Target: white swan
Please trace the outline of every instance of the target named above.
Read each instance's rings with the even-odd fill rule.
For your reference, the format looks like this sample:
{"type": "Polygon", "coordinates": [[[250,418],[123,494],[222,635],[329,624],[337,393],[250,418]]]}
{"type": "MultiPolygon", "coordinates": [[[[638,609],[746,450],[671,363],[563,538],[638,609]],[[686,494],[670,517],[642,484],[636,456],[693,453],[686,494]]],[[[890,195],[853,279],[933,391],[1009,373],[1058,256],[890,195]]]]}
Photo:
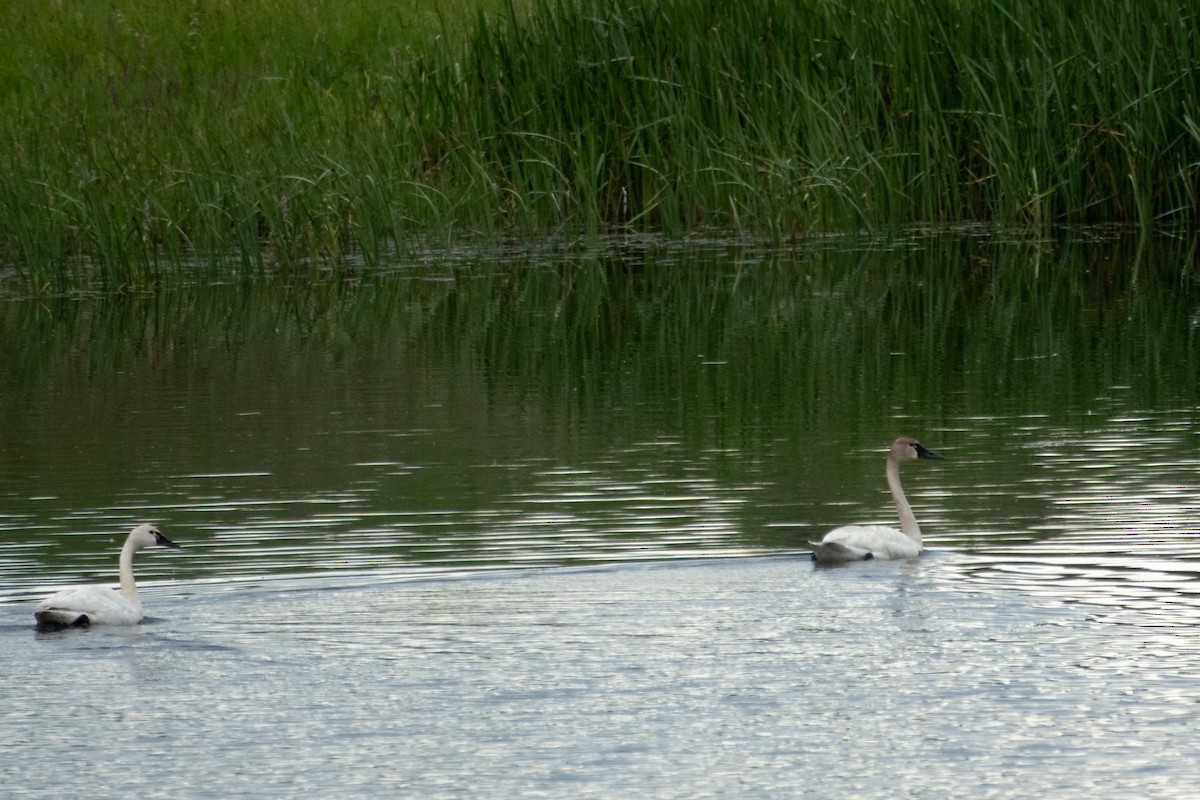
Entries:
{"type": "Polygon", "coordinates": [[[855,525],[840,527],[826,534],[820,542],[809,542],[813,547],[812,560],[823,562],[841,562],[872,559],[904,559],[918,556],[922,548],[922,539],[919,526],[900,484],[900,465],[904,462],[919,459],[940,459],[941,456],[926,449],[915,438],[901,437],[894,441],[888,454],[886,468],[887,482],[896,506],[900,521],[900,529],[878,525],[855,525]]]}
{"type": "Polygon", "coordinates": [[[34,612],[38,630],[51,631],[73,626],[87,626],[93,624],[132,625],[141,621],[143,613],[132,571],[133,554],[146,547],[159,546],[180,549],[181,546],[165,538],[153,524],[140,524],[130,532],[122,549],[119,562],[120,592],[105,587],[93,585],[63,590],[52,595],[38,604],[34,612]]]}

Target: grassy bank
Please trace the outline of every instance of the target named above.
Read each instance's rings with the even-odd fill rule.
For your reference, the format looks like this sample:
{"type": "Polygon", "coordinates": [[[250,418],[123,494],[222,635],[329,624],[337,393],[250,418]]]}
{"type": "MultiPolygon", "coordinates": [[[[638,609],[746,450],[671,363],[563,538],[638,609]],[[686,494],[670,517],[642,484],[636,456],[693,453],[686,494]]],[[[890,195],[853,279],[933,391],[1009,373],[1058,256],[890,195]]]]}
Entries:
{"type": "Polygon", "coordinates": [[[521,7],[469,0],[431,15],[419,4],[364,0],[216,0],[182,5],[133,0],[7,5],[0,16],[0,258],[37,283],[140,282],[186,260],[237,262],[249,267],[340,262],[350,254],[375,264],[395,245],[416,238],[599,231],[623,227],[679,232],[700,227],[788,236],[819,230],[984,220],[1044,230],[1058,224],[1105,222],[1195,227],[1200,215],[1200,12],[1186,3],[1041,3],[1034,0],[849,0],[818,2],[668,0],[627,6],[598,1],[521,7]]]}

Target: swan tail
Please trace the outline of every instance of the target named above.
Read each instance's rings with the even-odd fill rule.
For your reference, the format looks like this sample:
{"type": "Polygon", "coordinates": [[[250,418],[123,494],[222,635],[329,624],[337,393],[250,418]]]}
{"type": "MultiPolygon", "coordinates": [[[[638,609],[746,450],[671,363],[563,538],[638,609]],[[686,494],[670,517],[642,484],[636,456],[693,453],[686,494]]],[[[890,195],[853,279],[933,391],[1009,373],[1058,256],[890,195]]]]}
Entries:
{"type": "Polygon", "coordinates": [[[809,542],[813,548],[812,559],[818,562],[844,562],[864,560],[870,560],[875,557],[871,551],[851,546],[835,541],[809,542]]]}
{"type": "Polygon", "coordinates": [[[56,631],[71,627],[86,627],[90,625],[90,619],[86,613],[57,608],[37,609],[34,614],[36,622],[36,628],[40,631],[56,631]]]}

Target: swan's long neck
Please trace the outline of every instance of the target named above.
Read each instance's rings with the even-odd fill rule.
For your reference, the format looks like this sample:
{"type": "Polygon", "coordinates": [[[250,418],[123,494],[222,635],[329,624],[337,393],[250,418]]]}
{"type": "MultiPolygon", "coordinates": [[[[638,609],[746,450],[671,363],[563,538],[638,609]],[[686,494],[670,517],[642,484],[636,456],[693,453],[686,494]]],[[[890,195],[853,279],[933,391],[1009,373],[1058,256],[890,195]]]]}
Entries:
{"type": "Polygon", "coordinates": [[[896,460],[888,458],[886,471],[888,485],[896,506],[900,522],[901,531],[913,540],[918,546],[922,546],[922,538],[919,526],[911,507],[905,495],[900,482],[900,465],[896,460]]]}
{"type": "Polygon", "coordinates": [[[137,589],[134,579],[132,567],[133,557],[137,549],[134,541],[131,537],[123,546],[119,561],[120,593],[128,600],[136,606],[139,602],[137,589]]]}

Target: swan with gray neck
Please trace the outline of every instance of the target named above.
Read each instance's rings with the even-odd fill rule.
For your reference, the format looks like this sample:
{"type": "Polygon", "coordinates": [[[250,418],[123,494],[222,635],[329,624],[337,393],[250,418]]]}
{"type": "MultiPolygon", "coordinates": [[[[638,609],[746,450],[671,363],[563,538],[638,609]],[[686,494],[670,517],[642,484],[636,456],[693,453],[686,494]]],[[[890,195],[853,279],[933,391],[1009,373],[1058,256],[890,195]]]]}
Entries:
{"type": "Polygon", "coordinates": [[[904,462],[920,459],[941,459],[940,455],[928,450],[912,437],[900,437],[894,441],[889,451],[886,466],[887,482],[897,509],[900,523],[900,529],[879,525],[854,525],[841,527],[829,532],[820,542],[810,542],[813,548],[812,559],[819,562],[843,562],[874,559],[905,559],[919,556],[923,546],[920,528],[900,483],[900,467],[904,462]]]}

